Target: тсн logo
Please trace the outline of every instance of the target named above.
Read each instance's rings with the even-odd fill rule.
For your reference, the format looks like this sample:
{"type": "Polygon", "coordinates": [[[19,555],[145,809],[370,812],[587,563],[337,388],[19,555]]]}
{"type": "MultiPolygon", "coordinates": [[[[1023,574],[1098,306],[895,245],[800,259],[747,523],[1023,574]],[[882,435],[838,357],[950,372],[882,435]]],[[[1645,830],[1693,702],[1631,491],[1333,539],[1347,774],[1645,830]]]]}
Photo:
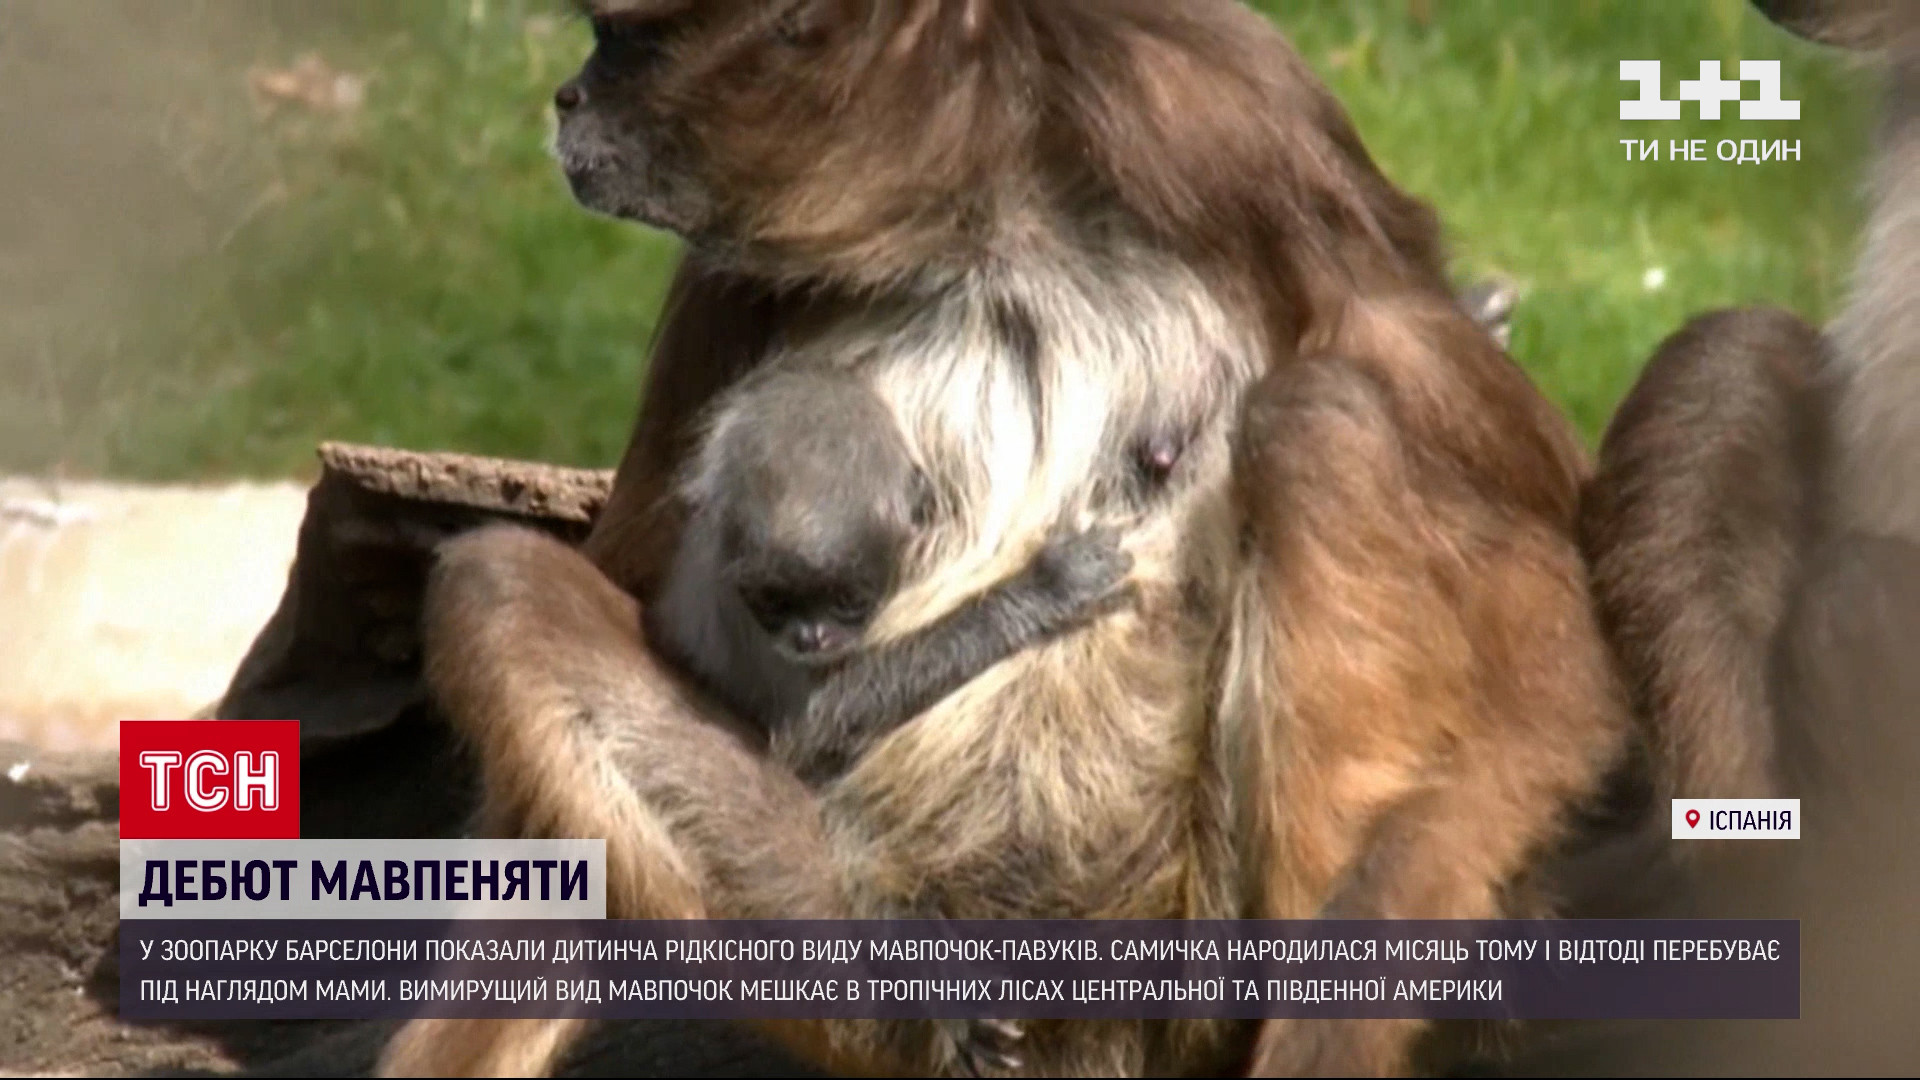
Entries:
{"type": "Polygon", "coordinates": [[[297,721],[126,721],[120,725],[121,839],[290,839],[299,837],[299,742],[297,721]]]}

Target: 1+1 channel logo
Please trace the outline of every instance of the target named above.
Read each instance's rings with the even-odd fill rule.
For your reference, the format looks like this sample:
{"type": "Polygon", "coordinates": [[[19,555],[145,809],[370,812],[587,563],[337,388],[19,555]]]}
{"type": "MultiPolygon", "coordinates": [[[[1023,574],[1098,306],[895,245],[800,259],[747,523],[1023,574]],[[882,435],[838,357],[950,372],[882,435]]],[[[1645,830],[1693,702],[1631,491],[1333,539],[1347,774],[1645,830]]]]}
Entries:
{"type": "MultiPolygon", "coordinates": [[[[1723,78],[1720,60],[1700,60],[1698,78],[1679,80],[1677,99],[1664,97],[1662,63],[1657,60],[1621,60],[1620,81],[1638,84],[1639,96],[1620,99],[1617,116],[1623,121],[1682,121],[1684,101],[1695,101],[1700,121],[1721,121],[1724,103],[1736,103],[1739,121],[1798,121],[1802,102],[1782,97],[1781,63],[1777,60],[1739,60],[1737,79],[1723,78]],[[1751,96],[1746,91],[1749,84],[1756,88],[1751,96]]],[[[1713,158],[1741,164],[1800,160],[1800,139],[1723,138],[1713,144],[1713,158]]],[[[1667,161],[1708,161],[1708,139],[1668,139],[1664,152],[1667,161]]],[[[1620,138],[1628,160],[1657,161],[1663,157],[1660,139],[1620,138]]]]}

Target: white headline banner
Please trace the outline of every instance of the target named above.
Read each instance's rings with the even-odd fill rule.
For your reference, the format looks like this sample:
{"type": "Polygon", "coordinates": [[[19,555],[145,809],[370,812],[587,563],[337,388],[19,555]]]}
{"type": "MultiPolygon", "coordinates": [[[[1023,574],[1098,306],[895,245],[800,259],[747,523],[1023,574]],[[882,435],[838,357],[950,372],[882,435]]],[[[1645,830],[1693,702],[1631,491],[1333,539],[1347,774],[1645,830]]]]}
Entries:
{"type": "Polygon", "coordinates": [[[606,910],[605,840],[407,839],[257,839],[253,840],[124,840],[120,846],[120,911],[122,919],[604,919],[606,910]]]}

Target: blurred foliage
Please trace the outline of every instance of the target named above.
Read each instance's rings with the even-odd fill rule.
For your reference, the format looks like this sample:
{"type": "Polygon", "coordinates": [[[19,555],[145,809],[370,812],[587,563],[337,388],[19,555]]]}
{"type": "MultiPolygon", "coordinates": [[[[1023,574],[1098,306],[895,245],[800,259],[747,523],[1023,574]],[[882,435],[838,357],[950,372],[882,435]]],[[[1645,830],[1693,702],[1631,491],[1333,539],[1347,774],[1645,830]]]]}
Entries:
{"type": "MultiPolygon", "coordinates": [[[[590,216],[573,205],[547,154],[550,92],[585,56],[587,29],[552,4],[527,0],[180,0],[166,5],[40,0],[0,8],[0,140],[42,148],[37,171],[11,150],[0,174],[0,467],[158,478],[307,472],[317,440],[334,438],[610,465],[627,436],[651,327],[676,250],[668,237],[590,216]],[[276,80],[327,71],[356,81],[358,104],[318,108],[261,94],[263,71],[276,80]],[[32,100],[11,92],[65,71],[65,88],[32,100]],[[104,91],[75,94],[95,68],[104,91]]],[[[1856,178],[1870,118],[1871,78],[1769,27],[1740,0],[1307,0],[1263,2],[1346,103],[1373,152],[1394,179],[1437,204],[1447,222],[1462,279],[1500,272],[1523,285],[1513,352],[1593,436],[1647,353],[1693,311],[1767,301],[1824,319],[1841,294],[1858,216],[1856,178]],[[1782,58],[1784,95],[1804,102],[1800,123],[1618,122],[1619,59],[1666,60],[1667,95],[1705,59],[1782,58]],[[1797,138],[1801,160],[1760,164],[1664,161],[1669,139],[1797,138]],[[1620,138],[1659,139],[1663,161],[1626,161],[1620,138]]]]}

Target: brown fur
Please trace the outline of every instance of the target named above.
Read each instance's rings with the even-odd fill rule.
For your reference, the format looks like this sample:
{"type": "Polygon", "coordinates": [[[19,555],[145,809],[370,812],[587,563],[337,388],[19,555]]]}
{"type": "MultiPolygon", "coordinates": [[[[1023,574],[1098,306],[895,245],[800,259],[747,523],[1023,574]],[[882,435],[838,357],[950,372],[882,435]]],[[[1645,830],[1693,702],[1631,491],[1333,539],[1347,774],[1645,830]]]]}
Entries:
{"type": "MultiPolygon", "coordinates": [[[[641,93],[592,60],[564,103],[561,160],[588,205],[678,228],[692,241],[656,351],[639,428],[585,556],[512,529],[473,534],[444,548],[426,612],[429,677],[445,712],[483,759],[491,831],[608,837],[614,917],[872,916],[930,910],[951,917],[1485,917],[1542,911],[1516,890],[1614,760],[1628,722],[1587,597],[1572,531],[1583,461],[1565,424],[1446,291],[1433,215],[1380,176],[1336,103],[1266,22],[1228,0],[823,0],[802,4],[622,0],[593,9],[627,49],[661,50],[641,93]],[[843,356],[889,400],[949,511],[875,631],[916,626],[1014,564],[1062,519],[1119,524],[1135,557],[1136,608],[1001,664],[895,733],[816,797],[761,757],[647,654],[635,608],[656,588],[682,518],[670,487],[706,402],[764,358],[810,348],[843,356]],[[1115,500],[1106,472],[1136,425],[1170,412],[1202,424],[1179,496],[1142,511],[1115,500]]],[[[1245,1059],[1260,1073],[1399,1073],[1413,1067],[1417,1023],[1205,1023],[1033,1023],[1021,1052],[1035,1075],[1202,1073],[1245,1059]]],[[[926,1024],[779,1024],[773,1033],[831,1069],[949,1073],[958,1063],[926,1024]]],[[[390,1075],[467,1066],[528,1068],[563,1036],[472,1037],[458,1026],[405,1033],[383,1066],[390,1075]]]]}
{"type": "MultiPolygon", "coordinates": [[[[1572,458],[1542,458],[1485,425],[1533,413],[1531,395],[1516,377],[1425,386],[1427,373],[1362,362],[1316,359],[1273,377],[1273,390],[1248,411],[1243,440],[1254,454],[1235,472],[1262,548],[1248,605],[1267,609],[1261,704],[1273,714],[1245,727],[1264,778],[1246,781],[1260,833],[1266,912],[1279,917],[1478,918],[1548,914],[1507,894],[1533,856],[1559,841],[1564,821],[1530,808],[1577,806],[1616,753],[1624,711],[1596,639],[1576,554],[1567,543],[1572,458]]],[[[1260,1044],[1265,1075],[1404,1072],[1408,1022],[1270,1022],[1260,1044]]],[[[1450,327],[1432,326],[1420,337],[1470,351],[1450,327]]]]}

